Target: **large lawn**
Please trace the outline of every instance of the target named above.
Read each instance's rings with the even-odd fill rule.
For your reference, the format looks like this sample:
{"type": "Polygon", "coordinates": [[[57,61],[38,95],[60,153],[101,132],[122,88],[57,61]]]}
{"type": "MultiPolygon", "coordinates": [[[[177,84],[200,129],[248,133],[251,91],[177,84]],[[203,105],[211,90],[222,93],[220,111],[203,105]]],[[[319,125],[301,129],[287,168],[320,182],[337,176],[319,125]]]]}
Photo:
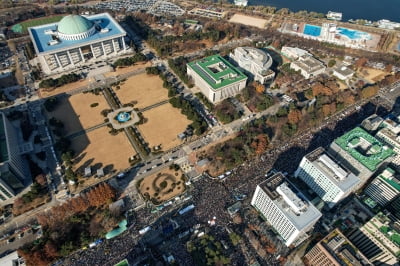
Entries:
{"type": "Polygon", "coordinates": [[[102,94],[98,95],[90,93],[82,93],[71,96],[60,97],[59,100],[60,103],[57,109],[49,114],[49,117],[55,117],[63,122],[66,135],[83,130],[83,129],[87,129],[96,125],[103,123],[105,118],[101,115],[101,111],[105,109],[110,109],[110,108],[102,94]],[[90,106],[95,103],[98,103],[98,105],[94,107],[90,106]]]}
{"type": "Polygon", "coordinates": [[[115,170],[120,171],[125,169],[130,166],[128,158],[136,154],[125,133],[121,132],[115,136],[109,134],[109,128],[105,126],[73,139],[71,147],[75,152],[75,160],[78,160],[74,166],[75,170],[83,171],[85,167],[92,166],[92,172],[102,167],[104,167],[109,170],[115,170]]]}
{"type": "Polygon", "coordinates": [[[153,147],[161,144],[162,150],[166,151],[180,144],[181,140],[176,136],[183,132],[191,122],[185,117],[187,116],[182,115],[180,109],[174,108],[168,103],[149,110],[142,113],[147,120],[144,124],[138,126],[139,129],[144,137],[144,139],[148,142],[150,147],[153,147]]]}
{"type": "Polygon", "coordinates": [[[13,25],[11,29],[12,29],[12,31],[20,33],[27,33],[27,29],[30,27],[38,26],[52,23],[60,21],[64,16],[62,15],[58,15],[54,16],[35,19],[24,21],[18,24],[13,25]]]}
{"type": "Polygon", "coordinates": [[[163,82],[159,76],[142,73],[129,78],[122,84],[118,90],[115,87],[114,90],[118,97],[123,104],[128,103],[134,101],[138,101],[134,108],[143,108],[154,104],[164,100],[168,99],[168,90],[163,87],[163,82]]]}

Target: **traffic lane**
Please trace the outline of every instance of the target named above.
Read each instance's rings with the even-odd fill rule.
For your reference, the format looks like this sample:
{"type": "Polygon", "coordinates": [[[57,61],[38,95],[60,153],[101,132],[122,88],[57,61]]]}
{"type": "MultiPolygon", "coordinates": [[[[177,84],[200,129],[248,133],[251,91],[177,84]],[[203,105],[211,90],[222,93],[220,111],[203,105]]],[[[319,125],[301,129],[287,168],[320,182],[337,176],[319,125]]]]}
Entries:
{"type": "Polygon", "coordinates": [[[15,234],[12,236],[8,238],[8,239],[13,238],[14,238],[14,241],[7,243],[7,239],[6,239],[2,240],[0,243],[0,253],[2,253],[8,250],[15,250],[27,243],[32,242],[38,237],[38,234],[26,231],[22,237],[20,239],[19,236],[22,233],[15,234]]]}

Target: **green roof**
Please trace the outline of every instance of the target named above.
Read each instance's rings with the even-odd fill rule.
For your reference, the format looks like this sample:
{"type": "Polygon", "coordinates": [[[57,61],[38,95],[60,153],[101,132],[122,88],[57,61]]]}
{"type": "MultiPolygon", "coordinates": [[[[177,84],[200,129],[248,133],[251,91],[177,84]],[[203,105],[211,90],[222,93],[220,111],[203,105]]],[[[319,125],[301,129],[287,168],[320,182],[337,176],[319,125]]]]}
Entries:
{"type": "Polygon", "coordinates": [[[184,22],[184,23],[189,24],[198,24],[198,21],[196,20],[186,19],[184,22]]]}
{"type": "Polygon", "coordinates": [[[3,119],[3,115],[0,115],[0,163],[7,161],[8,161],[9,157],[8,156],[8,150],[6,137],[4,123],[3,119]]]}
{"type": "Polygon", "coordinates": [[[239,81],[245,80],[248,78],[244,74],[232,65],[220,55],[213,55],[208,57],[188,63],[187,65],[192,69],[204,80],[215,90],[219,89],[226,86],[239,81]]]}
{"type": "Polygon", "coordinates": [[[116,266],[129,266],[128,260],[126,259],[123,260],[118,263],[114,265],[116,266]]]}
{"type": "Polygon", "coordinates": [[[86,32],[93,27],[94,23],[86,18],[82,16],[78,15],[69,15],[65,17],[61,19],[61,20],[58,24],[58,31],[64,34],[70,35],[75,34],[86,32]]]}
{"type": "Polygon", "coordinates": [[[389,157],[396,153],[391,149],[359,127],[357,127],[342,136],[336,139],[335,142],[338,145],[355,159],[371,171],[375,171],[380,164],[389,157]],[[368,150],[362,150],[366,147],[362,147],[365,140],[367,145],[368,150]]]}

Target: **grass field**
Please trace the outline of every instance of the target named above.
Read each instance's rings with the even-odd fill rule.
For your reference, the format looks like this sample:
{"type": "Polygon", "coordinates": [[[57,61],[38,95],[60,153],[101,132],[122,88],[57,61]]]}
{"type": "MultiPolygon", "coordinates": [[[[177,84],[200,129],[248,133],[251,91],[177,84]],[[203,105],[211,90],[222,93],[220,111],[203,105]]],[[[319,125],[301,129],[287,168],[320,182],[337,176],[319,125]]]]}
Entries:
{"type": "Polygon", "coordinates": [[[181,142],[177,136],[180,132],[181,134],[191,122],[185,116],[181,114],[180,109],[174,108],[168,103],[144,112],[143,113],[144,117],[149,120],[143,124],[138,126],[139,129],[143,135],[147,143],[148,141],[150,148],[161,144],[162,151],[166,151],[173,147],[178,146],[181,142]]]}
{"type": "Polygon", "coordinates": [[[145,199],[151,200],[154,204],[160,204],[179,195],[185,191],[185,186],[184,181],[181,176],[182,176],[182,172],[180,170],[176,171],[172,169],[163,169],[161,171],[146,177],[142,180],[140,184],[139,191],[145,199]]]}
{"type": "Polygon", "coordinates": [[[372,84],[384,78],[388,73],[382,70],[375,69],[366,67],[363,68],[357,71],[357,75],[365,79],[370,83],[372,84]]]}
{"type": "Polygon", "coordinates": [[[109,134],[109,128],[105,126],[90,132],[85,135],[82,135],[72,140],[71,148],[75,151],[76,155],[75,158],[79,158],[74,167],[79,172],[83,172],[85,167],[92,166],[92,172],[104,166],[108,171],[113,170],[119,171],[124,170],[130,166],[128,158],[136,154],[125,133],[121,132],[115,136],[109,134]]]}
{"type": "Polygon", "coordinates": [[[13,25],[12,28],[11,28],[13,32],[20,33],[27,33],[27,29],[30,27],[42,25],[57,22],[59,21],[65,16],[61,15],[56,15],[58,16],[54,16],[41,18],[30,20],[24,21],[18,24],[13,25]]]}
{"type": "Polygon", "coordinates": [[[110,109],[103,95],[97,95],[90,93],[81,93],[72,96],[59,98],[59,105],[57,109],[49,114],[49,117],[55,117],[60,120],[64,123],[64,130],[66,131],[66,135],[86,129],[102,123],[103,123],[105,118],[101,115],[101,111],[105,109],[110,109]],[[98,103],[98,105],[94,107],[89,106],[94,103],[98,103]]]}
{"type": "Polygon", "coordinates": [[[123,104],[135,101],[139,102],[135,106],[135,108],[143,108],[167,99],[168,99],[168,93],[167,89],[163,88],[163,82],[158,76],[152,75],[148,75],[145,73],[133,76],[129,78],[121,85],[118,91],[115,87],[114,90],[118,97],[123,104]]]}

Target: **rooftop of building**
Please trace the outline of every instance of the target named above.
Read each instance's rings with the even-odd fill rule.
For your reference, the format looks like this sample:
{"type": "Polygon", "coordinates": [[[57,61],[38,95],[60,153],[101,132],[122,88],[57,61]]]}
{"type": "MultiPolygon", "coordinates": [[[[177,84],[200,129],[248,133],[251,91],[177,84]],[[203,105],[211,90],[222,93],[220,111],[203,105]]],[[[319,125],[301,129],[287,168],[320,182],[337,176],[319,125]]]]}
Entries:
{"type": "Polygon", "coordinates": [[[350,262],[350,265],[372,265],[370,261],[360,252],[358,250],[351,242],[339,229],[336,229],[331,232],[319,242],[326,250],[342,263],[346,262],[350,262]]]}
{"type": "Polygon", "coordinates": [[[297,47],[293,47],[283,46],[282,49],[282,51],[286,51],[285,50],[295,54],[299,57],[306,56],[311,56],[311,55],[308,51],[297,47]]]}
{"type": "Polygon", "coordinates": [[[0,163],[2,163],[6,161],[8,161],[9,157],[8,152],[7,142],[4,122],[4,114],[0,114],[0,163]]]}
{"type": "Polygon", "coordinates": [[[239,59],[254,63],[260,67],[265,69],[266,70],[270,68],[273,62],[272,58],[267,52],[257,48],[249,47],[237,47],[235,50],[239,51],[242,55],[243,56],[239,59]]]}
{"type": "Polygon", "coordinates": [[[378,128],[382,123],[384,121],[382,117],[378,116],[377,114],[373,114],[362,121],[362,126],[368,130],[374,130],[378,128]]]}
{"type": "Polygon", "coordinates": [[[332,158],[322,147],[320,147],[310,153],[306,155],[306,158],[312,162],[313,162],[314,166],[320,170],[329,180],[339,187],[342,191],[346,192],[356,186],[360,181],[360,179],[350,171],[347,169],[337,161],[332,158]]]}
{"type": "Polygon", "coordinates": [[[396,171],[389,167],[387,167],[387,168],[383,170],[381,174],[378,175],[378,177],[382,179],[388,184],[396,190],[400,192],[400,181],[395,175],[396,171]]]}
{"type": "Polygon", "coordinates": [[[391,156],[392,156],[396,153],[394,151],[361,128],[357,127],[343,135],[335,140],[336,144],[369,170],[371,171],[375,171],[379,165],[391,156]]]}
{"type": "Polygon", "coordinates": [[[63,17],[58,23],[58,31],[65,34],[70,34],[68,35],[83,33],[89,30],[94,26],[94,22],[81,15],[70,15],[63,17]]]}
{"type": "Polygon", "coordinates": [[[125,35],[126,33],[122,27],[107,13],[98,14],[89,16],[78,19],[69,16],[65,17],[58,23],[54,23],[28,28],[28,30],[37,54],[51,52],[55,52],[82,46],[83,45],[97,42],[103,40],[125,35]],[[64,31],[68,34],[74,34],[71,32],[79,33],[87,28],[91,23],[95,23],[102,29],[108,29],[108,31],[104,31],[102,32],[98,30],[92,36],[78,40],[70,40],[58,39],[58,43],[50,46],[50,42],[53,41],[56,35],[48,34],[49,31],[57,32],[57,30],[64,31]]]}
{"type": "Polygon", "coordinates": [[[320,61],[313,57],[309,56],[301,56],[298,61],[292,62],[295,64],[296,64],[302,69],[310,73],[325,68],[325,65],[320,61]]]}
{"type": "Polygon", "coordinates": [[[272,176],[268,178],[263,182],[258,185],[271,199],[275,204],[281,211],[291,222],[299,231],[306,227],[311,223],[318,219],[322,215],[319,211],[297,188],[292,184],[286,181],[282,173],[277,173],[272,176]]]}
{"type": "Polygon", "coordinates": [[[349,76],[353,75],[355,72],[351,69],[346,66],[342,65],[340,65],[334,69],[335,72],[341,75],[346,77],[349,76]]]}
{"type": "Polygon", "coordinates": [[[239,81],[245,80],[248,78],[244,74],[232,65],[220,55],[213,55],[208,57],[190,62],[188,66],[192,69],[205,81],[215,90],[219,89],[226,86],[239,81]]]}

